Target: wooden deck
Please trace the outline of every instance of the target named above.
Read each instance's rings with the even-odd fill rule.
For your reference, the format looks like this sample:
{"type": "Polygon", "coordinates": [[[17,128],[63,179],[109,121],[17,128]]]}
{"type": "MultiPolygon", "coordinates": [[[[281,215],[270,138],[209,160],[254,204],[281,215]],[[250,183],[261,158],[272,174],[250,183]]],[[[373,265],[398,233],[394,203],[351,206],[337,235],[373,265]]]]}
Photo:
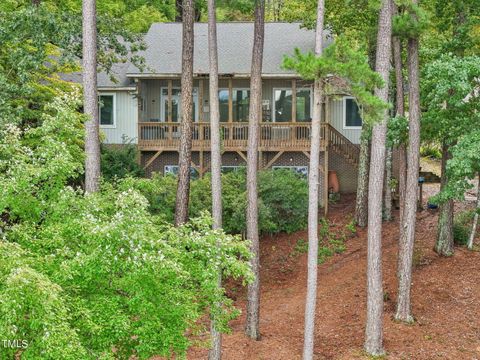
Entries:
{"type": "MultiPolygon", "coordinates": [[[[260,135],[259,148],[260,151],[305,151],[309,150],[311,126],[309,123],[261,123],[259,135],[260,135]]],[[[179,146],[181,125],[178,123],[144,122],[139,124],[139,144],[140,150],[162,150],[166,151],[173,150],[177,150],[179,146]]],[[[231,122],[221,124],[222,146],[225,151],[246,151],[248,138],[248,122],[231,122]]],[[[192,151],[208,151],[210,148],[210,123],[206,122],[196,122],[193,126],[193,132],[192,136],[193,140],[192,147],[192,151]]],[[[326,127],[322,127],[323,133],[326,127]]]]}
{"type": "MultiPolygon", "coordinates": [[[[311,123],[299,122],[285,122],[281,123],[260,123],[259,151],[273,151],[282,152],[289,151],[310,152],[310,145],[311,123]]],[[[144,151],[177,151],[179,147],[181,124],[170,122],[139,122],[139,150],[144,151]]],[[[321,151],[325,151],[327,146],[343,156],[353,164],[358,163],[358,146],[353,144],[332,126],[324,123],[321,127],[321,151]]],[[[248,131],[248,122],[221,123],[222,145],[223,151],[247,151],[248,131]]],[[[193,124],[192,145],[192,151],[209,151],[211,130],[209,122],[197,122],[193,124]]]]}

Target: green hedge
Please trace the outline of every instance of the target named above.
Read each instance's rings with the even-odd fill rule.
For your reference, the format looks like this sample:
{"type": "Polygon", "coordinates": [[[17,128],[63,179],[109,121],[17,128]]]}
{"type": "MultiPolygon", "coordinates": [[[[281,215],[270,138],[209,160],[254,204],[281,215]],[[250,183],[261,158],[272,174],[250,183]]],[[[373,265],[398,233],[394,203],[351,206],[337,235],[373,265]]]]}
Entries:
{"type": "MultiPolygon", "coordinates": [[[[278,169],[259,172],[259,228],[262,233],[292,232],[306,228],[307,222],[308,194],[307,180],[289,169],[278,169]]],[[[177,180],[174,176],[156,176],[150,179],[127,178],[119,181],[120,188],[126,190],[130,188],[138,189],[149,201],[151,213],[162,215],[166,221],[173,222],[175,205],[175,199],[177,180]]],[[[224,230],[229,233],[243,233],[246,229],[246,175],[244,171],[229,172],[222,175],[222,190],[223,222],[224,230]]],[[[190,203],[190,216],[195,217],[205,210],[211,211],[211,186],[210,177],[208,173],[203,179],[193,180],[191,184],[190,203]]]]}

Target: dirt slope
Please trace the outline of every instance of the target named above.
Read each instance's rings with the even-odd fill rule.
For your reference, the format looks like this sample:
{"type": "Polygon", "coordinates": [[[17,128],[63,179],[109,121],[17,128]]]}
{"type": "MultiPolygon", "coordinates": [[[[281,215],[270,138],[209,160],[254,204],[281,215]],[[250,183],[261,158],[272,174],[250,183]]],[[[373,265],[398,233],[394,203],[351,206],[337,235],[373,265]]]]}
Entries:
{"type": "MultiPolygon", "coordinates": [[[[415,267],[413,281],[413,311],[416,321],[413,325],[395,323],[392,319],[396,295],[396,263],[398,232],[398,222],[385,223],[383,249],[385,307],[384,326],[385,344],[388,359],[480,359],[480,285],[478,281],[480,268],[480,253],[457,248],[454,258],[440,258],[432,251],[436,232],[436,213],[424,211],[418,214],[417,240],[414,258],[415,267]]],[[[306,285],[306,254],[292,255],[298,239],[307,239],[306,231],[294,234],[263,238],[261,243],[262,283],[261,306],[261,341],[251,341],[243,335],[244,315],[232,322],[233,333],[223,337],[223,360],[253,359],[286,360],[300,359],[303,341],[303,316],[306,285]]],[[[366,230],[359,230],[358,235],[347,240],[347,250],[343,254],[334,256],[319,267],[315,355],[317,359],[359,359],[366,358],[362,351],[364,335],[366,289],[366,230]]],[[[341,229],[348,221],[353,210],[354,197],[345,195],[340,203],[331,207],[330,220],[341,229]]],[[[245,290],[228,283],[229,291],[239,307],[245,310],[245,290]]],[[[206,350],[192,349],[187,359],[206,359],[206,350]]]]}

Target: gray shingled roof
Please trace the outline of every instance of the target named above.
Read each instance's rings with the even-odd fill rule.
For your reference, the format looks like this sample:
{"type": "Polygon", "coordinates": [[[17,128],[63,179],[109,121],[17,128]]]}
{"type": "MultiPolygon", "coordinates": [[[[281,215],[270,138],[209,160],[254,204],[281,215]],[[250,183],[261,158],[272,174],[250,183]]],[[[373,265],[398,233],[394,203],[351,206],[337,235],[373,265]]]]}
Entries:
{"type": "MultiPolygon", "coordinates": [[[[151,27],[146,36],[145,40],[148,47],[143,55],[149,68],[142,73],[131,63],[126,74],[131,77],[137,75],[144,76],[149,75],[181,74],[182,32],[182,23],[155,23],[151,27]]],[[[265,23],[265,36],[263,70],[263,74],[292,74],[292,72],[282,69],[281,65],[284,55],[292,54],[296,47],[304,51],[314,50],[314,31],[301,28],[299,23],[265,23]]],[[[218,40],[219,74],[249,75],[250,71],[253,40],[253,30],[254,26],[252,22],[232,22],[228,23],[218,23],[217,31],[218,40]]],[[[195,23],[194,32],[194,74],[205,74],[209,72],[208,63],[208,25],[204,23],[195,23]]]]}
{"type": "MultiPolygon", "coordinates": [[[[135,85],[133,79],[127,77],[126,74],[129,67],[131,63],[117,63],[112,66],[111,74],[107,74],[106,72],[102,72],[98,73],[97,79],[97,83],[99,88],[109,88],[134,87],[135,85]],[[111,76],[115,78],[116,82],[112,81],[111,76]]],[[[61,78],[66,81],[77,83],[82,83],[82,72],[74,72],[72,73],[66,73],[60,74],[61,78]]]]}

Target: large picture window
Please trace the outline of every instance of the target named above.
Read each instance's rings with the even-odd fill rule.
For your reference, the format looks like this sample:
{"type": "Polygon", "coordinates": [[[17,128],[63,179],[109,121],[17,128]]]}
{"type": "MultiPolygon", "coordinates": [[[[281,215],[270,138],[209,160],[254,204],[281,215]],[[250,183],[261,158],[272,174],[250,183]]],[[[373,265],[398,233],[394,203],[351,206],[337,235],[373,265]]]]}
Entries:
{"type": "MultiPolygon", "coordinates": [[[[246,89],[232,89],[232,122],[248,122],[249,109],[250,97],[250,90],[246,89]]],[[[220,120],[222,122],[229,122],[229,89],[219,89],[219,98],[220,120]]]]}
{"type": "Polygon", "coordinates": [[[298,89],[296,96],[296,122],[311,122],[311,93],[310,89],[298,89]]]}
{"type": "Polygon", "coordinates": [[[292,89],[274,89],[274,122],[288,122],[292,121],[292,89]]]}
{"type": "MultiPolygon", "coordinates": [[[[274,116],[273,118],[274,122],[289,122],[293,121],[293,92],[291,88],[285,88],[283,89],[274,89],[273,93],[274,99],[273,106],[274,104],[274,116]]],[[[312,104],[311,97],[311,90],[308,88],[297,88],[295,96],[296,103],[295,118],[297,122],[307,122],[311,121],[311,108],[312,104]]]]}
{"type": "Polygon", "coordinates": [[[249,111],[250,95],[250,90],[240,89],[233,89],[233,95],[232,99],[233,105],[233,122],[248,122],[249,111]]]}
{"type": "Polygon", "coordinates": [[[220,121],[223,122],[228,122],[229,120],[229,90],[227,89],[222,89],[220,90],[219,91],[219,103],[220,121]]]}
{"type": "Polygon", "coordinates": [[[99,120],[100,126],[105,127],[115,127],[115,94],[103,94],[99,96],[99,120]]]}
{"type": "Polygon", "coordinates": [[[354,98],[350,97],[344,97],[344,129],[362,129],[362,120],[359,108],[354,98]]]}
{"type": "MultiPolygon", "coordinates": [[[[181,102],[181,88],[172,88],[171,107],[171,122],[181,122],[182,111],[181,102]]],[[[169,111],[168,104],[169,99],[168,94],[168,88],[161,88],[161,121],[164,122],[169,121],[168,112],[169,111]]],[[[193,114],[192,116],[194,121],[198,121],[198,89],[194,87],[193,92],[193,114]]]]}

